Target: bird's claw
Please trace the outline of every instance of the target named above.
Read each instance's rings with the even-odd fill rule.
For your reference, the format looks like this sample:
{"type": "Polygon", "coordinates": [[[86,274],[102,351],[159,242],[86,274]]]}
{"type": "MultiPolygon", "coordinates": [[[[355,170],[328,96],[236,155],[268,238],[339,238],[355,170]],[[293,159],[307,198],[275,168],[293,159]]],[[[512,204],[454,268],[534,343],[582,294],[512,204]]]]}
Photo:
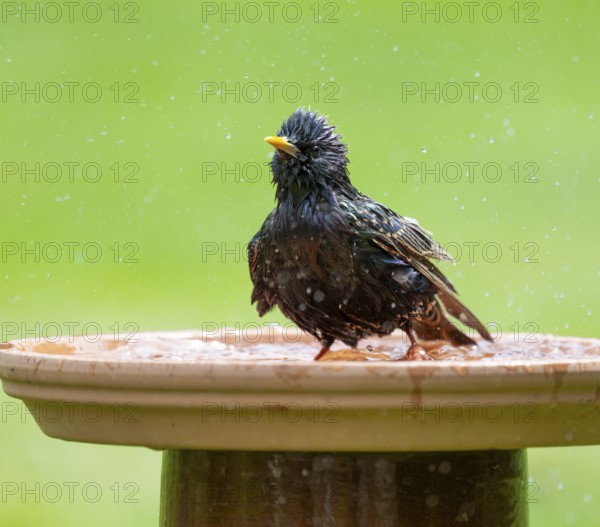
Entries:
{"type": "Polygon", "coordinates": [[[413,361],[420,360],[427,361],[431,361],[436,360],[430,355],[429,355],[423,347],[416,344],[410,346],[405,355],[398,360],[413,361]]]}
{"type": "Polygon", "coordinates": [[[319,352],[313,359],[313,360],[317,361],[319,360],[330,351],[329,348],[329,346],[323,346],[319,352]]]}

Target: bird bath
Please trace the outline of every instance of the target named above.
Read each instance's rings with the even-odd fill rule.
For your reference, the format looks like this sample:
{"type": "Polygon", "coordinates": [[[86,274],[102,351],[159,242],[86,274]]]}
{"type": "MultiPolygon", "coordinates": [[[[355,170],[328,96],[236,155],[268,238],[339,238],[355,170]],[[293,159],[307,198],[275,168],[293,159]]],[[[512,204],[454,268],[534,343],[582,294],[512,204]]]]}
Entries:
{"type": "Polygon", "coordinates": [[[600,444],[600,340],[543,336],[507,335],[494,345],[483,342],[479,348],[460,351],[450,348],[434,352],[436,362],[406,362],[385,359],[402,357],[408,346],[403,335],[362,341],[362,354],[334,347],[322,362],[312,361],[317,345],[310,336],[271,326],[267,331],[177,332],[140,334],[130,341],[108,338],[89,343],[82,337],[54,341],[30,339],[0,345],[0,373],[6,393],[23,400],[46,435],[73,441],[144,446],[163,450],[161,526],[230,526],[247,525],[326,526],[330,525],[383,526],[525,526],[531,488],[527,478],[526,451],[528,447],[600,444]]]}

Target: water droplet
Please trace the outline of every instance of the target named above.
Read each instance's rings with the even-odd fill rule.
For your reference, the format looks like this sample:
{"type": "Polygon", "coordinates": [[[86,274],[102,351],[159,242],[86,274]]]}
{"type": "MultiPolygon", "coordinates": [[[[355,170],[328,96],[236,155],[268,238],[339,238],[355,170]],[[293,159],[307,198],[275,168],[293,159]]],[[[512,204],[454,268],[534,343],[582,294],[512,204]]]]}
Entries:
{"type": "Polygon", "coordinates": [[[394,52],[397,52],[398,50],[398,46],[395,46],[392,48],[394,52]]]}
{"type": "Polygon", "coordinates": [[[451,463],[448,461],[444,461],[439,464],[438,469],[440,473],[444,475],[449,473],[451,470],[451,463]]]}
{"type": "Polygon", "coordinates": [[[439,497],[435,495],[431,494],[426,497],[426,504],[428,508],[433,508],[437,506],[439,502],[439,497]]]}
{"type": "Polygon", "coordinates": [[[231,134],[229,133],[227,133],[225,137],[225,139],[229,140],[230,138],[231,140],[231,134]]]}
{"type": "Polygon", "coordinates": [[[475,77],[480,77],[480,73],[481,72],[477,71],[474,73],[475,77]]]}
{"type": "Polygon", "coordinates": [[[427,148],[426,146],[422,146],[421,148],[421,152],[423,153],[427,153],[427,148]]]}
{"type": "Polygon", "coordinates": [[[492,137],[490,137],[488,142],[491,144],[493,144],[495,141],[496,140],[492,137]]]}

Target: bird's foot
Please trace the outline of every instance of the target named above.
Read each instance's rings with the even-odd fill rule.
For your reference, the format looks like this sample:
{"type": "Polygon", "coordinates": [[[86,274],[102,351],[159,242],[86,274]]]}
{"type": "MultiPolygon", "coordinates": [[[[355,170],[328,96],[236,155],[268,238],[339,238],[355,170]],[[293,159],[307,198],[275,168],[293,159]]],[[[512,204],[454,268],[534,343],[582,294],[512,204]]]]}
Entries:
{"type": "Polygon", "coordinates": [[[317,361],[319,360],[330,351],[329,346],[323,346],[319,352],[314,358],[313,360],[317,361]]]}
{"type": "Polygon", "coordinates": [[[412,344],[407,351],[405,355],[398,360],[410,361],[421,360],[427,361],[431,361],[436,360],[430,355],[429,355],[423,347],[417,344],[412,344]]]}

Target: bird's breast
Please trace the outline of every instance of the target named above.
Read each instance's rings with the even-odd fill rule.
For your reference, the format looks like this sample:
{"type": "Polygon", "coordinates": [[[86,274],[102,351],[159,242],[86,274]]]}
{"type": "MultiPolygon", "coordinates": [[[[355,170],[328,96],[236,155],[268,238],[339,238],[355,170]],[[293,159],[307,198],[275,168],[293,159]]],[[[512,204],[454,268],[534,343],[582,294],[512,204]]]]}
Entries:
{"type": "Polygon", "coordinates": [[[340,210],[333,204],[323,201],[312,204],[307,200],[296,207],[280,207],[273,223],[273,238],[280,250],[286,255],[290,253],[294,256],[305,256],[309,258],[315,254],[324,251],[334,250],[334,246],[340,244],[340,234],[344,232],[345,225],[344,218],[340,210]]]}
{"type": "Polygon", "coordinates": [[[326,202],[318,202],[312,205],[306,202],[295,208],[280,206],[272,224],[271,238],[273,242],[273,266],[277,273],[283,272],[283,283],[290,276],[316,280],[334,280],[340,282],[349,271],[343,268],[350,265],[351,255],[351,248],[343,236],[345,229],[343,216],[335,206],[326,202]]]}

